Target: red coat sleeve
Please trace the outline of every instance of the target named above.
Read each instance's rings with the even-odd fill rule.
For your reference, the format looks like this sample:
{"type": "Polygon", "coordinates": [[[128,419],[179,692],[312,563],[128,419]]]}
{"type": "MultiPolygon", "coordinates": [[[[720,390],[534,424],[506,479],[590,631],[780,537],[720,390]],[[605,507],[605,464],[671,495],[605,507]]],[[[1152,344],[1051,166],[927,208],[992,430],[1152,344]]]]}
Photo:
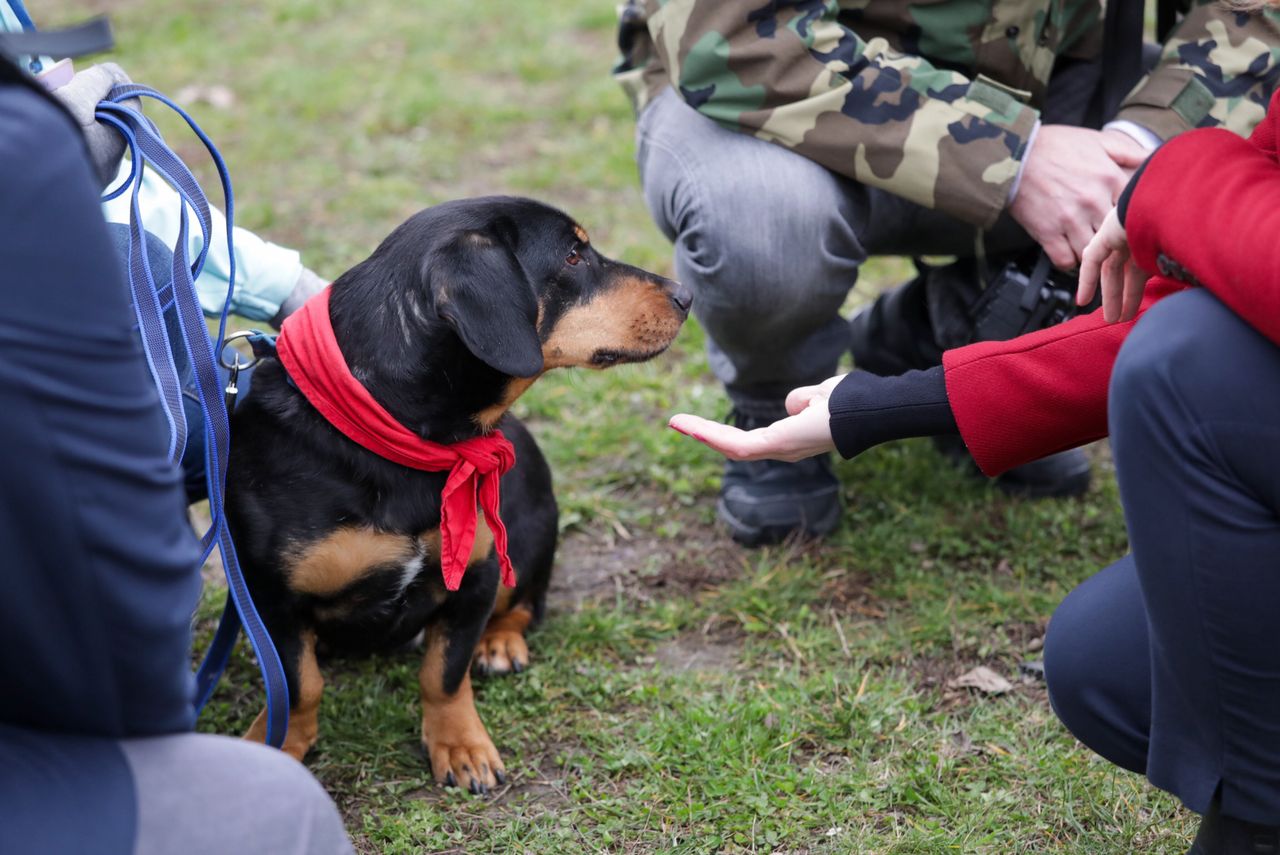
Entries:
{"type": "MultiPolygon", "coordinates": [[[[1267,116],[1247,141],[1223,129],[1188,132],[1165,144],[1149,161],[1131,197],[1125,225],[1134,257],[1143,268],[1168,273],[1149,280],[1139,316],[1156,301],[1191,284],[1203,284],[1269,339],[1280,344],[1280,216],[1280,165],[1277,161],[1277,127],[1280,123],[1280,90],[1274,96],[1267,116]]],[[[1036,458],[1101,438],[1107,434],[1107,391],[1116,355],[1133,322],[1106,325],[1100,311],[1008,342],[981,343],[947,352],[943,359],[948,395],[959,429],[972,455],[986,474],[993,475],[1036,458]]]]}
{"type": "MultiPolygon", "coordinates": [[[[1204,285],[1258,331],[1280,344],[1280,168],[1273,153],[1263,146],[1269,141],[1274,146],[1275,133],[1258,133],[1250,142],[1218,128],[1185,133],[1166,144],[1153,156],[1132,194],[1125,224],[1134,258],[1144,269],[1170,272],[1190,283],[1204,285]]],[[[1263,122],[1271,126],[1278,120],[1274,109],[1263,122]]]]}
{"type": "MultiPolygon", "coordinates": [[[[1114,361],[1122,343],[1137,318],[1125,323],[1107,324],[1099,310],[1058,325],[1003,342],[982,342],[945,352],[943,359],[948,398],[960,432],[972,456],[986,475],[993,476],[1023,463],[1101,438],[1107,434],[1107,392],[1114,361]]],[[[1158,276],[1149,281],[1138,317],[1162,297],[1187,287],[1185,283],[1158,276]]]]}

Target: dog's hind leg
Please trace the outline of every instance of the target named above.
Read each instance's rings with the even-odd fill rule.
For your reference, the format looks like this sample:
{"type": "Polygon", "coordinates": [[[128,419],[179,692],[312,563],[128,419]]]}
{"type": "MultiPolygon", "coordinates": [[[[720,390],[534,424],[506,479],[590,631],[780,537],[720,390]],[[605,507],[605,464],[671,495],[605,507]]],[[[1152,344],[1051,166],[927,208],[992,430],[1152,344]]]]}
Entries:
{"type": "Polygon", "coordinates": [[[529,665],[529,651],[524,635],[534,620],[534,611],[531,605],[523,602],[511,605],[512,589],[499,589],[494,611],[475,650],[473,666],[476,673],[482,676],[519,673],[529,665]]]}
{"type": "MultiPolygon", "coordinates": [[[[285,666],[290,696],[290,711],[287,734],[282,750],[300,761],[318,739],[318,712],[324,684],[315,655],[315,634],[307,630],[300,638],[276,637],[275,641],[285,666]]],[[[246,740],[266,742],[267,712],[265,708],[257,717],[245,735],[246,740]]]]}
{"type": "Polygon", "coordinates": [[[503,481],[503,513],[508,517],[509,553],[519,581],[515,589],[500,588],[497,593],[492,615],[474,653],[474,673],[479,676],[519,673],[529,665],[530,657],[525,634],[542,619],[556,551],[558,535],[558,511],[551,485],[549,469],[524,427],[510,419],[504,422],[504,430],[510,430],[522,456],[512,474],[520,477],[503,481]]]}

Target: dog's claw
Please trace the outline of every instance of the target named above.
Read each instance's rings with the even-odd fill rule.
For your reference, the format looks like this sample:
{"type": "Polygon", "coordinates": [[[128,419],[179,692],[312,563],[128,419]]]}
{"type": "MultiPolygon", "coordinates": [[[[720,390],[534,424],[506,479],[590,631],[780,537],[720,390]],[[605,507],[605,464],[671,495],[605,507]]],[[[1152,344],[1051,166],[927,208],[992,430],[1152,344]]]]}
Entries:
{"type": "Polygon", "coordinates": [[[477,780],[473,778],[471,781],[469,788],[470,792],[474,795],[481,795],[481,786],[477,780]]]}
{"type": "Polygon", "coordinates": [[[500,770],[495,770],[494,775],[496,780],[499,785],[505,785],[507,781],[507,777],[504,771],[500,770]]]}
{"type": "Polygon", "coordinates": [[[526,665],[519,660],[512,660],[512,668],[515,673],[519,674],[525,669],[526,665]]]}
{"type": "Polygon", "coordinates": [[[444,782],[446,786],[451,787],[457,786],[457,782],[455,776],[451,770],[446,773],[444,782]]]}

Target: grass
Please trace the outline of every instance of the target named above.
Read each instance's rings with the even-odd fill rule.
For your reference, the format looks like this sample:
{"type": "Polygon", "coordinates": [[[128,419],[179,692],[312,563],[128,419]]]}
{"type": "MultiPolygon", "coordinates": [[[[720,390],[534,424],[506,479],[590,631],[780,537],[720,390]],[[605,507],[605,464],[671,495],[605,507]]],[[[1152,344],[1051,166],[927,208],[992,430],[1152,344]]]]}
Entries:
{"type": "MultiPolygon", "coordinates": [[[[719,461],[662,426],[675,410],[722,415],[727,401],[706,368],[701,332],[690,322],[672,352],[649,366],[545,377],[515,408],[532,424],[557,472],[564,535],[549,619],[532,638],[535,667],[517,678],[483,682],[478,707],[512,774],[512,783],[486,801],[433,786],[417,747],[416,654],[329,663],[320,742],[307,764],[335,797],[362,852],[768,852],[965,853],[1182,851],[1192,819],[1136,776],[1114,770],[1074,742],[1052,716],[1041,684],[1018,676],[1020,662],[1033,658],[1052,608],[1075,583],[1125,552],[1125,533],[1105,450],[1098,452],[1095,489],[1079,502],[1017,503],[943,465],[926,441],[878,448],[839,469],[849,510],[842,530],[821,548],[740,551],[712,525],[719,461]],[[994,697],[947,688],[947,681],[981,663],[1014,680],[1014,690],[994,697]]],[[[606,74],[612,59],[612,3],[581,0],[435,0],[431,3],[210,0],[120,0],[109,5],[120,43],[116,57],[135,78],[172,94],[192,86],[226,86],[236,99],[230,110],[213,108],[188,89],[188,104],[230,162],[241,223],[302,252],[309,266],[330,277],[361,258],[403,217],[434,201],[491,192],[533,195],[571,210],[608,254],[666,273],[670,247],[650,222],[638,189],[629,108],[606,74]]],[[[241,648],[200,727],[215,732],[240,733],[263,701],[255,669],[241,648]]],[[[868,263],[854,300],[900,280],[910,268],[900,259],[868,263]]],[[[94,4],[59,0],[34,5],[44,24],[68,23],[95,10],[94,4]]],[[[199,643],[205,643],[224,591],[210,584],[199,616],[199,643]]],[[[193,142],[173,134],[189,161],[203,163],[193,142]]]]}

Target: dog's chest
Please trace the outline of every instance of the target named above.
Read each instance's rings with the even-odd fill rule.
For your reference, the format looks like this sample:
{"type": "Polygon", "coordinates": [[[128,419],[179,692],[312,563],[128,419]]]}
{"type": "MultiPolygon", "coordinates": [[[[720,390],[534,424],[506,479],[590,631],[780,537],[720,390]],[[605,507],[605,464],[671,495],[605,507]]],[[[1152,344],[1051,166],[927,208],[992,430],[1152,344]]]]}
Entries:
{"type": "Polygon", "coordinates": [[[397,594],[401,595],[418,577],[422,573],[426,560],[425,554],[421,553],[405,562],[400,572],[397,594]]]}

